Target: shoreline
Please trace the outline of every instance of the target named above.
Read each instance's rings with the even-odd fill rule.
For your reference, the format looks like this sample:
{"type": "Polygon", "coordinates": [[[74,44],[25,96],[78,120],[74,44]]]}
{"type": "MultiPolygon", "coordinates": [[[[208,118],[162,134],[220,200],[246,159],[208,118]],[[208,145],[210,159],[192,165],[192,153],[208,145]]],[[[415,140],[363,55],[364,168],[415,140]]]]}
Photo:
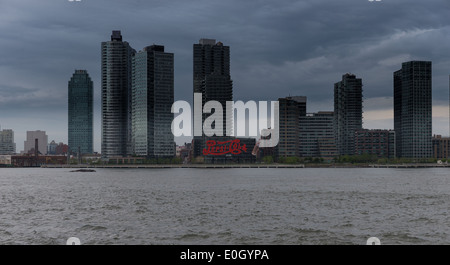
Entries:
{"type": "Polygon", "coordinates": [[[116,165],[42,165],[41,168],[68,168],[72,169],[77,168],[81,169],[102,168],[121,168],[142,169],[146,168],[150,169],[153,168],[159,169],[164,168],[201,168],[208,169],[221,168],[219,169],[228,168],[299,168],[450,168],[450,164],[421,163],[415,163],[411,164],[293,164],[295,165],[287,164],[239,164],[234,165],[220,164],[166,164],[138,165],[134,164],[116,165]]]}

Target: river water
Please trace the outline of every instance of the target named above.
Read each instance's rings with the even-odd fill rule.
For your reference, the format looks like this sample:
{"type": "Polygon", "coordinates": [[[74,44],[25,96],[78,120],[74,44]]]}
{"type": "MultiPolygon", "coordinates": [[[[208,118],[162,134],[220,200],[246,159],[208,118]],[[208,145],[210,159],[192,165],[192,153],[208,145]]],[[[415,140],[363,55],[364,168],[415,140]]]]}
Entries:
{"type": "Polygon", "coordinates": [[[369,237],[378,237],[382,244],[450,244],[450,178],[449,169],[441,168],[417,169],[369,169],[365,168],[339,169],[125,169],[99,169],[90,173],[73,172],[69,169],[3,169],[0,173],[0,244],[63,245],[69,237],[78,237],[82,244],[123,244],[152,245],[191,244],[200,245],[219,244],[223,245],[272,244],[276,245],[323,244],[349,244],[364,245],[369,237]]]}

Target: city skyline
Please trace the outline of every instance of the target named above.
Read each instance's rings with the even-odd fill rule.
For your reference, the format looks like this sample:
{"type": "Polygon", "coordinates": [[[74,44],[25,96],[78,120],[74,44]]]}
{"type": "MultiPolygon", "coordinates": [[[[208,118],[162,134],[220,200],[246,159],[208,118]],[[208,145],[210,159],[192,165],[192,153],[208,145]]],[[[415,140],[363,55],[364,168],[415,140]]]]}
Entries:
{"type": "Polygon", "coordinates": [[[144,47],[155,40],[175,54],[175,100],[192,101],[192,44],[204,37],[219,39],[231,47],[231,73],[235,87],[234,100],[273,100],[291,95],[303,95],[308,97],[308,112],[332,111],[333,83],[344,73],[350,72],[363,79],[364,93],[364,128],[393,129],[393,85],[392,72],[396,71],[401,63],[413,60],[433,61],[433,134],[448,135],[448,78],[450,71],[450,55],[447,51],[450,41],[450,25],[445,19],[450,7],[446,1],[433,1],[433,4],[416,1],[403,1],[372,3],[364,1],[343,0],[338,3],[330,1],[318,1],[307,3],[289,1],[248,3],[241,4],[198,1],[198,5],[183,2],[150,4],[141,2],[101,1],[64,2],[28,1],[1,3],[0,27],[5,36],[0,42],[0,126],[14,130],[18,153],[22,150],[27,130],[42,130],[48,133],[49,139],[67,143],[67,121],[66,92],[67,77],[76,69],[87,69],[94,83],[94,151],[100,152],[100,70],[99,43],[108,38],[111,30],[122,30],[125,39],[137,47],[144,47]],[[161,26],[150,29],[137,26],[149,19],[161,26]],[[337,14],[340,23],[334,23],[327,14],[337,14]],[[346,4],[352,5],[352,15],[344,11],[346,4]],[[414,10],[421,10],[421,18],[414,16],[414,10]]]}

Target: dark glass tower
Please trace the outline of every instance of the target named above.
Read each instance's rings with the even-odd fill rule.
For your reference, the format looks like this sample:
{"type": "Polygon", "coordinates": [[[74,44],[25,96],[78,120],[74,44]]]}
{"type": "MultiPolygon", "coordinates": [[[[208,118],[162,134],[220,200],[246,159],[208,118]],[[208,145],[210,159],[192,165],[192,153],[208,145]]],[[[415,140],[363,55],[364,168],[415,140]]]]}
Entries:
{"type": "Polygon", "coordinates": [[[134,155],[156,158],[161,157],[175,157],[174,140],[174,136],[171,131],[171,125],[173,118],[173,114],[171,108],[174,102],[174,54],[164,52],[164,46],[156,45],[152,45],[135,54],[132,61],[132,130],[134,155]]]}
{"type": "MultiPolygon", "coordinates": [[[[198,44],[193,44],[193,93],[202,93],[202,109],[206,102],[214,100],[220,102],[223,108],[223,137],[227,136],[227,131],[231,132],[232,126],[231,116],[227,121],[226,101],[233,101],[233,86],[230,74],[230,46],[224,46],[222,42],[217,42],[213,39],[201,39],[198,44]]],[[[194,156],[202,156],[202,151],[205,146],[206,136],[196,136],[194,139],[194,156]]],[[[202,117],[202,126],[204,121],[209,114],[202,117]]],[[[194,123],[194,133],[196,129],[194,123]]]]}
{"type": "Polygon", "coordinates": [[[336,144],[339,155],[353,155],[355,151],[355,145],[354,138],[356,130],[362,130],[362,79],[358,78],[352,74],[346,74],[342,76],[342,81],[335,83],[334,88],[334,120],[336,144]]]}
{"type": "Polygon", "coordinates": [[[402,69],[398,71],[394,72],[394,128],[396,135],[397,156],[408,158],[429,158],[433,156],[432,145],[432,63],[429,61],[410,61],[402,64],[402,69]]]}
{"type": "Polygon", "coordinates": [[[122,41],[122,36],[120,31],[112,31],[111,41],[101,43],[102,62],[102,127],[102,156],[106,158],[111,157],[122,157],[131,154],[132,150],[131,140],[132,136],[131,119],[131,86],[132,81],[131,76],[131,65],[132,55],[136,52],[130,46],[128,42],[122,41]]]}
{"type": "Polygon", "coordinates": [[[69,148],[77,154],[79,149],[82,154],[93,154],[93,83],[89,75],[86,70],[75,70],[75,72],[68,83],[68,136],[69,148]]]}

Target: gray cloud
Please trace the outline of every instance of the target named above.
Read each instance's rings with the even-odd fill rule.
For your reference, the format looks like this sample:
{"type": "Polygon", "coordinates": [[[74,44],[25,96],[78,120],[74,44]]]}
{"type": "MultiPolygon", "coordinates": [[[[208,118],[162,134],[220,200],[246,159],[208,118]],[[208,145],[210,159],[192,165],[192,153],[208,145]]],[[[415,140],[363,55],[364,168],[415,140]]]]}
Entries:
{"type": "MultiPolygon", "coordinates": [[[[272,100],[289,95],[304,95],[308,97],[308,111],[332,110],[333,85],[345,72],[352,72],[364,80],[365,111],[390,109],[389,100],[392,95],[392,72],[401,68],[401,63],[408,60],[433,60],[433,96],[436,104],[445,104],[448,97],[448,75],[450,71],[450,22],[447,18],[450,10],[450,2],[443,0],[384,0],[380,2],[369,2],[365,0],[330,0],[280,1],[258,0],[253,1],[181,0],[162,1],[86,0],[75,2],[48,0],[37,1],[25,0],[20,1],[0,0],[0,123],[17,130],[25,129],[22,124],[27,117],[44,116],[37,129],[46,130],[59,141],[67,141],[67,135],[63,129],[67,122],[67,83],[75,69],[87,69],[94,82],[96,106],[95,146],[99,152],[100,140],[99,108],[100,100],[100,42],[108,40],[112,29],[122,30],[123,37],[137,50],[154,43],[165,45],[167,51],[175,52],[175,98],[192,101],[192,44],[202,37],[215,38],[231,46],[232,73],[235,100],[272,100]]],[[[447,134],[448,123],[440,123],[432,128],[438,133],[447,134]]],[[[385,123],[365,121],[366,126],[387,124],[391,122],[387,116],[385,123]]],[[[22,130],[16,135],[25,135],[22,130]]]]}

